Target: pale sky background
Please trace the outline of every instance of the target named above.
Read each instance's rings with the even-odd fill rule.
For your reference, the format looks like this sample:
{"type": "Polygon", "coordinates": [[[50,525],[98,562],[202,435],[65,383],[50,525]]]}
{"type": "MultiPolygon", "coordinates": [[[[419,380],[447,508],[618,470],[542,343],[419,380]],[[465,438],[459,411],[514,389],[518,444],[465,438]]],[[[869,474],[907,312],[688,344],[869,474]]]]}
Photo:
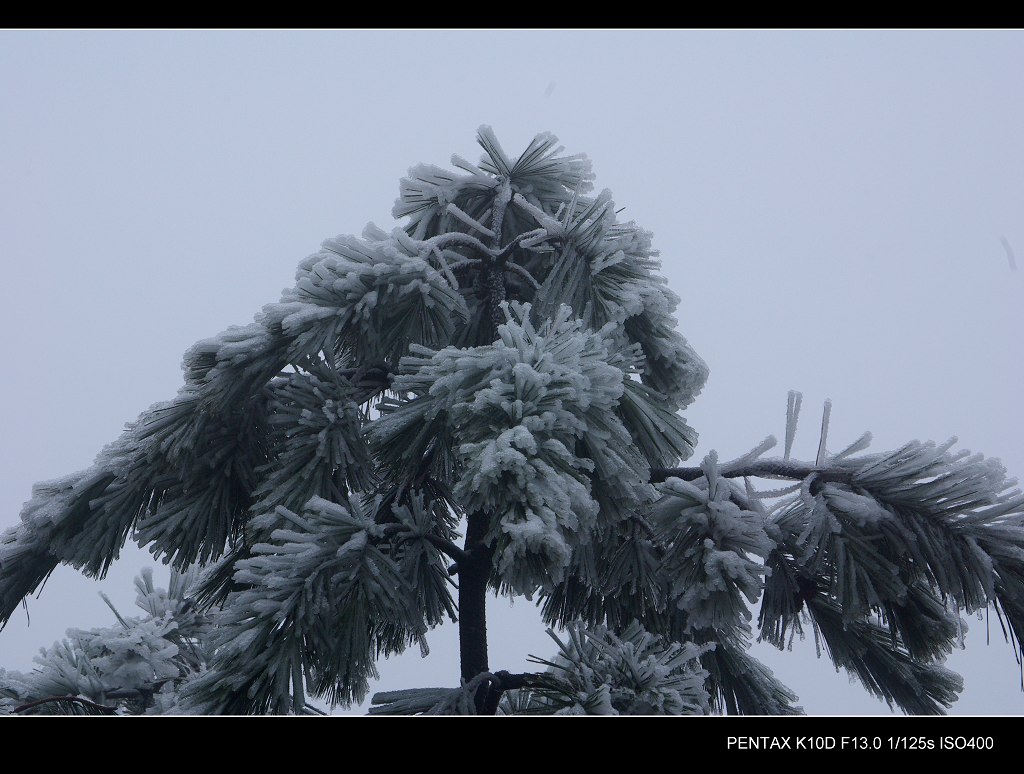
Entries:
{"type": "MultiPolygon", "coordinates": [[[[552,130],[570,151],[593,157],[598,189],[609,187],[624,215],[653,230],[671,286],[681,296],[679,327],[711,367],[710,381],[686,417],[700,433],[699,455],[738,456],[770,433],[783,435],[787,389],[803,390],[806,412],[795,455],[814,457],[821,402],[832,398],[832,449],[871,429],[878,452],[909,440],[959,437],[964,447],[1001,458],[1010,472],[1024,477],[1020,392],[1024,281],[1000,239],[1024,257],[1024,38],[1021,32],[0,32],[0,236],[2,356],[9,369],[0,387],[0,530],[15,524],[33,483],[81,469],[141,411],[178,390],[181,355],[192,342],[246,321],[291,283],[296,264],[330,235],[359,232],[370,219],[387,228],[400,177],[417,161],[446,165],[452,152],[476,159],[475,129],[491,123],[508,152],[518,153],[537,131],[552,130]]],[[[40,596],[0,634],[0,666],[23,669],[67,628],[109,625],[113,618],[96,593],[104,588],[125,613],[133,609],[131,579],[149,555],[128,549],[102,585],[61,567],[40,596]]],[[[965,676],[966,690],[953,712],[1024,714],[1019,670],[993,616],[990,646],[983,621],[970,620],[967,647],[948,662],[965,676]]],[[[810,639],[787,653],[757,648],[811,713],[874,714],[889,710],[816,656],[810,639]]],[[[490,610],[491,668],[522,669],[526,654],[554,652],[531,603],[494,600],[490,610]]],[[[381,689],[457,684],[456,632],[450,626],[430,637],[433,654],[424,661],[414,652],[381,664],[381,689]]]]}

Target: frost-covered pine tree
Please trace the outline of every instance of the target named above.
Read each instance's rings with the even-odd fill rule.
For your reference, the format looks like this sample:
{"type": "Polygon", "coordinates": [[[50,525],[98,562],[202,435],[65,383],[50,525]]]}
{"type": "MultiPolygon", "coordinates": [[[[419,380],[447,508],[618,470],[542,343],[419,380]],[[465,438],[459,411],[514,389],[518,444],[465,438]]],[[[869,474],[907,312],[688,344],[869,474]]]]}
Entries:
{"type": "Polygon", "coordinates": [[[872,692],[909,713],[939,713],[956,699],[961,680],[941,664],[962,633],[960,614],[992,607],[1015,645],[1024,631],[1024,499],[997,461],[952,450],[953,444],[911,442],[892,452],[869,454],[867,434],[836,454],[827,450],[828,404],[815,460],[791,458],[801,398],[791,393],[782,456],[768,457],[773,437],[739,459],[721,463],[713,451],[688,468],[698,437],[679,414],[701,391],[708,369],[675,328],[677,299],[660,276],[649,232],[619,219],[608,191],[593,197],[589,161],[562,154],[553,136],[541,134],[515,159],[483,127],[479,165],[453,156],[454,171],[421,164],[403,180],[393,213],[402,226],[330,239],[299,266],[295,286],[246,325],[198,343],[185,354],[185,383],[176,397],[145,412],[83,472],[36,486],[18,525],[0,539],[0,620],[4,621],[61,561],[101,577],[130,537],[181,572],[203,571],[189,598],[210,620],[202,634],[209,660],[167,708],[200,713],[301,713],[312,696],[336,705],[363,699],[379,659],[419,644],[446,618],[459,622],[462,685],[377,694],[372,712],[793,713],[795,696],[747,652],[755,635],[782,648],[808,627],[832,660],[872,692]],[[494,593],[534,598],[552,629],[559,651],[532,674],[513,674],[488,661],[485,598],[494,593]],[[748,606],[761,602],[756,624],[748,606]]]}

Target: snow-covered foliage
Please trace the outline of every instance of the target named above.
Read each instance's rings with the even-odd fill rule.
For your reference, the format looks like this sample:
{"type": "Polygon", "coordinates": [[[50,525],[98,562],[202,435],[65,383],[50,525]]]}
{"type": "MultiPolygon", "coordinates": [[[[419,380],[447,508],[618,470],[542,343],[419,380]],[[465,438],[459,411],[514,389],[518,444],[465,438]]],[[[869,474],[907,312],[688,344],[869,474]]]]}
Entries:
{"type": "Polygon", "coordinates": [[[508,156],[486,126],[477,137],[485,153],[478,165],[453,156],[455,171],[419,164],[402,180],[393,213],[402,225],[332,238],[299,265],[294,285],[247,324],[195,344],[184,356],[185,383],[173,399],[145,411],[85,472],[35,486],[17,527],[0,536],[0,623],[62,562],[101,577],[130,537],[179,570],[203,569],[192,598],[146,596],[149,616],[116,629],[75,633],[46,653],[39,677],[4,675],[0,709],[43,690],[101,703],[120,691],[143,692],[147,711],[309,712],[309,696],[343,704],[362,699],[381,658],[419,644],[445,619],[459,619],[462,635],[462,685],[392,692],[375,697],[375,713],[530,711],[791,713],[797,698],[746,651],[754,635],[782,648],[808,627],[831,658],[877,695],[911,713],[940,712],[956,698],[959,679],[940,665],[963,632],[958,614],[992,606],[1016,644],[1024,631],[1024,499],[997,461],[916,440],[891,453],[865,454],[867,436],[835,455],[827,452],[827,415],[814,462],[790,458],[801,400],[790,395],[783,457],[765,458],[774,438],[729,463],[708,452],[699,467],[677,467],[694,452],[698,437],[679,413],[700,394],[708,368],[675,328],[678,299],[661,276],[650,232],[619,219],[610,192],[592,194],[593,173],[584,155],[564,156],[551,134],[538,135],[518,158],[508,156]],[[514,675],[488,666],[484,599],[488,591],[536,598],[548,623],[568,638],[541,675],[514,675]],[[201,638],[201,661],[189,661],[179,640],[201,638]],[[204,628],[186,635],[185,604],[204,628]],[[763,490],[765,479],[787,480],[781,489],[763,490]],[[761,602],[755,629],[748,606],[761,602]]]}
{"type": "Polygon", "coordinates": [[[591,488],[617,493],[603,515],[606,521],[621,519],[624,511],[655,499],[647,460],[631,444],[629,431],[614,411],[624,392],[625,376],[639,358],[633,349],[616,353],[610,326],[597,332],[586,330],[565,305],[537,331],[530,319],[530,305],[512,305],[507,322],[498,326],[496,343],[467,349],[451,347],[435,352],[419,348],[402,362],[402,373],[391,383],[394,391],[416,397],[383,404],[383,417],[368,428],[371,441],[379,449],[402,449],[404,463],[426,451],[403,441],[418,429],[443,419],[456,473],[453,496],[465,510],[493,513],[488,539],[497,545],[497,570],[504,582],[519,594],[552,587],[564,578],[574,546],[590,540],[602,512],[591,488]]]}
{"type": "Polygon", "coordinates": [[[699,658],[716,646],[669,642],[644,630],[639,623],[635,622],[618,634],[601,625],[589,630],[578,624],[568,627],[566,642],[551,632],[560,650],[553,660],[533,659],[548,666],[548,672],[538,677],[534,687],[506,694],[504,708],[507,714],[620,714],[663,715],[706,714],[710,712],[709,697],[704,685],[709,673],[700,666],[699,658]]]}
{"type": "Polygon", "coordinates": [[[190,577],[173,575],[170,591],[154,587],[151,570],[144,570],[136,580],[136,604],[147,614],[143,617],[124,617],[114,610],[118,622],[115,626],[85,630],[69,629],[64,640],[41,650],[35,661],[38,667],[30,673],[0,672],[0,714],[33,704],[22,711],[44,714],[81,711],[162,714],[176,710],[177,692],[182,685],[206,668],[210,653],[208,649],[209,617],[199,612],[187,596],[190,577]]]}
{"type": "Polygon", "coordinates": [[[686,631],[712,630],[727,635],[739,621],[736,611],[745,611],[744,599],[754,604],[759,596],[765,571],[763,561],[775,545],[766,532],[766,523],[758,513],[745,509],[736,503],[737,485],[720,476],[716,455],[712,452],[702,463],[703,476],[692,483],[675,477],[660,486],[662,497],[652,512],[651,520],[665,549],[660,570],[666,575],[670,598],[685,616],[686,631]]]}
{"type": "MultiPolygon", "coordinates": [[[[706,714],[710,712],[709,695],[704,686],[708,673],[700,666],[700,657],[716,647],[670,642],[648,632],[636,621],[617,634],[602,625],[590,630],[579,624],[568,627],[566,642],[549,630],[560,651],[552,660],[533,657],[532,661],[546,666],[548,671],[529,676],[524,687],[505,691],[499,709],[502,714],[528,714],[533,715],[706,714]]],[[[475,714],[474,695],[483,684],[501,684],[503,674],[482,673],[456,689],[431,688],[381,692],[374,696],[370,714],[475,714]]]]}
{"type": "Polygon", "coordinates": [[[425,626],[404,568],[376,544],[384,537],[385,528],[363,514],[353,502],[347,507],[314,497],[300,515],[279,507],[277,514],[288,526],[272,531],[270,542],[253,545],[251,557],[237,562],[234,580],[243,589],[229,594],[211,643],[216,650],[215,668],[198,677],[188,688],[190,712],[226,714],[303,711],[305,682],[314,693],[342,703],[364,698],[368,677],[375,676],[374,657],[398,652],[423,634],[425,626]]]}

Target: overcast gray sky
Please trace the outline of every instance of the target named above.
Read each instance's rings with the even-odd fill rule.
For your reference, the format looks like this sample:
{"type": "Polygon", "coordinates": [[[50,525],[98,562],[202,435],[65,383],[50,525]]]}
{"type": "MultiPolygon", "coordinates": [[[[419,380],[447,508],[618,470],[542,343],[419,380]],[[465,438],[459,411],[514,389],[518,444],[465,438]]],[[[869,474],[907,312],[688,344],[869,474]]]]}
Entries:
{"type": "MultiPolygon", "coordinates": [[[[79,470],[141,410],[176,393],[181,355],[192,342],[246,321],[291,282],[295,265],[330,235],[359,232],[370,219],[387,228],[400,176],[416,161],[444,165],[453,152],[476,159],[475,129],[490,123],[509,152],[519,152],[538,130],[557,133],[568,150],[593,157],[598,188],[610,188],[623,212],[654,232],[671,286],[681,297],[679,327],[712,368],[709,383],[686,417],[700,433],[699,456],[714,448],[726,459],[783,430],[787,389],[803,390],[807,415],[796,456],[814,457],[816,410],[831,397],[833,449],[871,429],[879,451],[915,438],[941,440],[956,434],[964,447],[1001,458],[1011,473],[1024,476],[1020,394],[1024,277],[1012,266],[1012,250],[1024,251],[1024,33],[1007,32],[6,32],[0,32],[0,223],[2,356],[9,370],[0,387],[0,529],[14,525],[34,482],[79,470]]],[[[95,593],[102,588],[125,610],[132,609],[131,578],[149,557],[130,549],[102,585],[61,568],[30,607],[32,625],[20,613],[0,636],[0,666],[29,669],[33,653],[72,626],[107,625],[112,617],[95,593]]],[[[994,618],[989,646],[983,621],[971,620],[966,650],[950,659],[968,685],[957,712],[1024,714],[1019,670],[994,618]]],[[[758,649],[813,713],[880,713],[888,710],[816,657],[812,641],[785,654],[758,649]]],[[[491,610],[492,667],[519,669],[527,653],[549,656],[553,649],[530,603],[495,600],[491,610]]],[[[380,665],[384,688],[457,684],[455,638],[450,626],[432,637],[429,659],[410,654],[380,665]]]]}

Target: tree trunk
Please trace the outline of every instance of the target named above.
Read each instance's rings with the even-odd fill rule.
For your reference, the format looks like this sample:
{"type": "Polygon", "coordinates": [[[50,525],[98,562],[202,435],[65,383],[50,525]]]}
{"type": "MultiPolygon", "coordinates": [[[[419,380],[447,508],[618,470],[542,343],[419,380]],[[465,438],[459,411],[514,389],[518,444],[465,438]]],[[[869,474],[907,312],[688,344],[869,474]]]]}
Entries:
{"type": "MultiPolygon", "coordinates": [[[[476,512],[469,515],[465,544],[466,558],[458,563],[459,591],[458,595],[461,674],[463,681],[469,681],[480,673],[489,671],[487,647],[486,614],[486,600],[487,584],[491,569],[493,550],[483,544],[489,521],[486,513],[476,512]]],[[[474,699],[479,713],[484,710],[489,686],[483,685],[474,699]]]]}
{"type": "MultiPolygon", "coordinates": [[[[491,520],[485,511],[477,511],[469,514],[464,549],[466,555],[459,563],[459,590],[458,597],[461,676],[467,682],[481,673],[490,671],[488,662],[486,620],[486,596],[488,580],[491,572],[494,550],[483,543],[491,520]]],[[[502,265],[494,265],[485,274],[485,286],[487,291],[490,320],[489,340],[494,341],[497,337],[497,327],[504,322],[504,314],[499,305],[506,297],[502,265]]],[[[498,701],[487,701],[492,687],[485,683],[477,690],[474,700],[477,714],[495,714],[498,701]]],[[[501,224],[505,207],[512,196],[506,184],[506,194],[500,207],[495,207],[493,222],[495,248],[500,247],[501,224]]]]}

